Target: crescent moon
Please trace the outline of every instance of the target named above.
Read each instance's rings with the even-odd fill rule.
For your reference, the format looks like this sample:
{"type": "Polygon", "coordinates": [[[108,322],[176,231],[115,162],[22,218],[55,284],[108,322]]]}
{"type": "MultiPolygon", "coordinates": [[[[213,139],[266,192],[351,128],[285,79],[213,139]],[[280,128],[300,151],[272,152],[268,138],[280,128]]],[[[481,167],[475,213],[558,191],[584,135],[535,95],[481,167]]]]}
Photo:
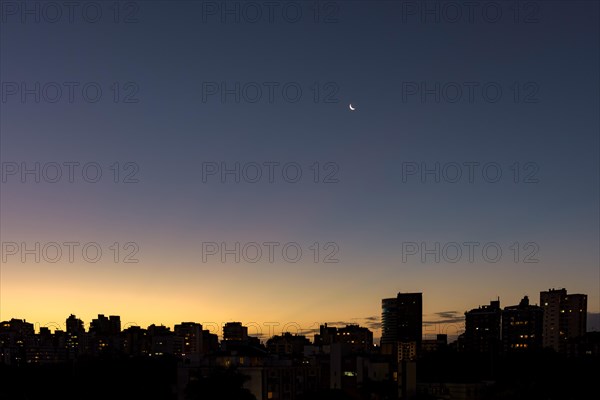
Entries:
{"type": "Polygon", "coordinates": [[[353,104],[349,104],[349,108],[351,111],[355,111],[357,109],[351,105],[353,104]]]}

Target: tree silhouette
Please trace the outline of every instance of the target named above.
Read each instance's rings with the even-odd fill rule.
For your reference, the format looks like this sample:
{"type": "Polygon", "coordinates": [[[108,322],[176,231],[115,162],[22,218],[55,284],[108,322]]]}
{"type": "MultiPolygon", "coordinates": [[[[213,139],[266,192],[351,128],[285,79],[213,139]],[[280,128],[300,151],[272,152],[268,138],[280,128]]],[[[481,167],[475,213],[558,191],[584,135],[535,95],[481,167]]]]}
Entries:
{"type": "Polygon", "coordinates": [[[337,389],[323,389],[316,392],[308,393],[304,395],[299,397],[299,400],[353,400],[354,398],[341,390],[337,389]]]}
{"type": "Polygon", "coordinates": [[[249,378],[233,368],[214,368],[206,375],[199,373],[192,377],[186,388],[186,400],[210,400],[214,399],[233,400],[257,400],[255,396],[247,389],[242,386],[249,378]]]}

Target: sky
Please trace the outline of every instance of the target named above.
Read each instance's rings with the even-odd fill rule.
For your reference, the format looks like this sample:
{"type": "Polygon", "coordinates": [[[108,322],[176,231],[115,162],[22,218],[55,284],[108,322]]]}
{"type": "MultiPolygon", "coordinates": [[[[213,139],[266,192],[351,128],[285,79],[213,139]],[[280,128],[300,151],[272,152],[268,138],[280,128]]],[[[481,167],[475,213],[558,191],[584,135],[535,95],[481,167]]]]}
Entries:
{"type": "MultiPolygon", "coordinates": [[[[253,334],[268,335],[270,329],[309,332],[322,323],[358,323],[371,327],[378,338],[382,299],[404,292],[423,292],[425,333],[457,333],[461,330],[464,312],[499,298],[502,306],[515,305],[525,295],[538,304],[540,291],[555,287],[588,295],[588,312],[600,314],[599,201],[599,5],[591,1],[484,1],[472,9],[469,2],[364,1],[223,2],[191,1],[85,2],[73,9],[61,3],[4,2],[0,11],[0,166],[0,238],[3,246],[0,278],[0,320],[23,318],[38,325],[61,324],[71,312],[89,323],[97,314],[120,315],[124,324],[199,322],[217,333],[226,321],[243,321],[253,334]]],[[[600,330],[597,317],[589,325],[600,330]]]]}

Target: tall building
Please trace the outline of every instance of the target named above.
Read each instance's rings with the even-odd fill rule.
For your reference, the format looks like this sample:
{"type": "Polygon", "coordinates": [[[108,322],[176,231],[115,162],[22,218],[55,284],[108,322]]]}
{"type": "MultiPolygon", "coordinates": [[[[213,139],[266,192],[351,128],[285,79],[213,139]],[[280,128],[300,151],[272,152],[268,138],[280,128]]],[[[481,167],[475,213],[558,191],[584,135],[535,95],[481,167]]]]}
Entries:
{"type": "Polygon", "coordinates": [[[219,346],[218,335],[210,333],[210,330],[202,330],[202,351],[204,354],[208,354],[218,350],[219,346]]]}
{"type": "Polygon", "coordinates": [[[198,357],[203,351],[203,345],[202,341],[203,337],[202,332],[202,324],[191,322],[182,322],[182,323],[174,326],[174,334],[182,339],[183,346],[181,350],[181,355],[187,357],[198,357]]]}
{"type": "Polygon", "coordinates": [[[388,298],[382,300],[382,331],[381,335],[380,344],[382,347],[391,345],[395,343],[397,336],[398,312],[397,302],[397,298],[388,298]]]}
{"type": "Polygon", "coordinates": [[[85,352],[86,342],[87,337],[86,336],[84,325],[82,320],[77,318],[75,315],[71,314],[66,320],[66,340],[67,356],[69,360],[75,360],[81,353],[85,352]]]}
{"type": "Polygon", "coordinates": [[[176,336],[167,326],[151,324],[147,329],[147,334],[150,345],[150,356],[159,356],[177,354],[181,354],[181,350],[183,346],[183,338],[176,336]]]}
{"type": "Polygon", "coordinates": [[[540,292],[540,303],[543,309],[543,346],[552,348],[556,351],[562,353],[566,352],[568,340],[583,336],[586,332],[587,304],[587,295],[583,294],[567,294],[566,288],[560,289],[552,289],[540,292]]]}
{"type": "Polygon", "coordinates": [[[243,326],[241,322],[226,322],[223,328],[223,341],[229,341],[246,342],[248,339],[248,327],[243,326]]]}
{"type": "Polygon", "coordinates": [[[20,365],[26,363],[26,348],[33,343],[34,337],[34,325],[23,320],[13,318],[9,321],[4,321],[0,323],[0,361],[10,365],[20,365]]]}
{"type": "Polygon", "coordinates": [[[500,308],[500,300],[495,301],[491,301],[490,304],[465,312],[465,325],[464,348],[466,352],[487,353],[496,353],[500,350],[501,338],[501,318],[502,312],[500,308]]]}
{"type": "Polygon", "coordinates": [[[148,355],[150,349],[150,345],[148,335],[146,330],[138,326],[130,326],[123,330],[121,334],[123,338],[121,347],[123,351],[126,355],[133,356],[137,356],[148,355]]]}
{"type": "Polygon", "coordinates": [[[530,305],[528,296],[525,296],[518,305],[505,307],[502,313],[502,338],[503,350],[506,352],[512,352],[534,350],[540,349],[542,345],[543,317],[543,308],[536,305],[530,305]]]}
{"type": "Polygon", "coordinates": [[[82,320],[77,318],[75,315],[71,314],[66,320],[66,330],[67,334],[73,335],[77,335],[81,334],[85,332],[84,325],[82,320]]]}
{"type": "Polygon", "coordinates": [[[221,343],[221,348],[226,351],[235,349],[235,348],[240,346],[244,347],[249,346],[258,348],[262,346],[259,337],[253,337],[248,335],[248,327],[243,326],[241,322],[226,322],[223,328],[223,340],[221,343]]]}
{"type": "Polygon", "coordinates": [[[405,355],[411,355],[415,357],[419,354],[422,338],[422,293],[398,293],[396,298],[382,299],[382,329],[381,346],[383,354],[393,354],[397,353],[405,359],[405,355]]]}
{"type": "Polygon", "coordinates": [[[119,316],[112,316],[106,317],[102,314],[99,314],[97,319],[93,319],[90,325],[89,332],[98,335],[118,335],[121,331],[121,322],[119,316]]]}
{"type": "Polygon", "coordinates": [[[99,314],[97,319],[93,319],[90,324],[89,333],[89,347],[92,354],[96,355],[107,352],[112,353],[116,351],[122,347],[119,336],[121,332],[121,322],[119,316],[113,316],[105,317],[103,314],[99,314]]]}

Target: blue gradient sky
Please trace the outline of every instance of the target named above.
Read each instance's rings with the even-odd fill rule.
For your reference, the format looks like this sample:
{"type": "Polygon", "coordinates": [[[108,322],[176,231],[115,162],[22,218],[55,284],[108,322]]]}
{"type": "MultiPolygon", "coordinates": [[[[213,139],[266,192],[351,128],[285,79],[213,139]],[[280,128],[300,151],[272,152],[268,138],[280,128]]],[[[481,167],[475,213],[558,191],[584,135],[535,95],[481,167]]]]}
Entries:
{"type": "Polygon", "coordinates": [[[296,322],[307,328],[316,322],[343,321],[380,315],[380,298],[393,296],[399,291],[423,291],[426,320],[435,320],[438,312],[462,312],[500,296],[502,305],[514,305],[527,293],[536,304],[539,291],[558,286],[589,295],[589,311],[599,312],[599,181],[599,54],[598,3],[586,1],[539,1],[538,23],[515,23],[508,17],[494,24],[477,17],[475,23],[426,23],[413,16],[403,23],[403,2],[367,1],[339,2],[338,23],[315,23],[307,18],[297,23],[220,23],[215,18],[202,23],[202,1],[139,1],[138,23],[22,23],[10,18],[1,25],[1,82],[97,82],[105,89],[101,102],[24,103],[13,97],[1,103],[1,162],[99,162],[108,177],[111,163],[135,162],[140,168],[138,184],[114,184],[107,178],[99,182],[20,183],[15,177],[1,184],[1,241],[28,242],[136,242],[140,247],[138,264],[103,262],[22,263],[16,256],[2,264],[0,319],[18,317],[40,322],[61,321],[72,311],[87,321],[96,313],[117,313],[137,323],[228,320],[296,322]],[[309,257],[296,264],[281,262],[241,263],[201,262],[201,242],[299,242],[306,251],[312,242],[336,242],[340,247],[338,264],[313,263],[309,257]],[[498,242],[506,252],[511,243],[537,242],[539,263],[514,263],[509,252],[498,262],[422,263],[416,256],[402,263],[402,242],[498,242]],[[220,183],[216,178],[202,183],[202,162],[300,162],[306,178],[298,183],[220,183]],[[495,162],[503,167],[503,180],[489,184],[477,176],[475,183],[421,182],[416,176],[402,182],[402,163],[495,162]],[[202,83],[209,82],[298,82],[304,90],[301,101],[220,102],[217,95],[202,102],[202,83]],[[498,83],[503,89],[502,99],[493,104],[476,95],[474,103],[420,102],[417,96],[403,102],[403,82],[457,82],[498,83]],[[317,161],[339,164],[338,184],[311,183],[309,166],[317,161]],[[109,85],[114,81],[138,84],[137,104],[112,103],[109,85]],[[512,183],[510,164],[532,162],[539,166],[538,184],[512,183]],[[315,82],[336,82],[338,103],[314,103],[308,88],[315,82]],[[538,86],[537,103],[514,102],[510,86],[533,81],[538,86]]]}

